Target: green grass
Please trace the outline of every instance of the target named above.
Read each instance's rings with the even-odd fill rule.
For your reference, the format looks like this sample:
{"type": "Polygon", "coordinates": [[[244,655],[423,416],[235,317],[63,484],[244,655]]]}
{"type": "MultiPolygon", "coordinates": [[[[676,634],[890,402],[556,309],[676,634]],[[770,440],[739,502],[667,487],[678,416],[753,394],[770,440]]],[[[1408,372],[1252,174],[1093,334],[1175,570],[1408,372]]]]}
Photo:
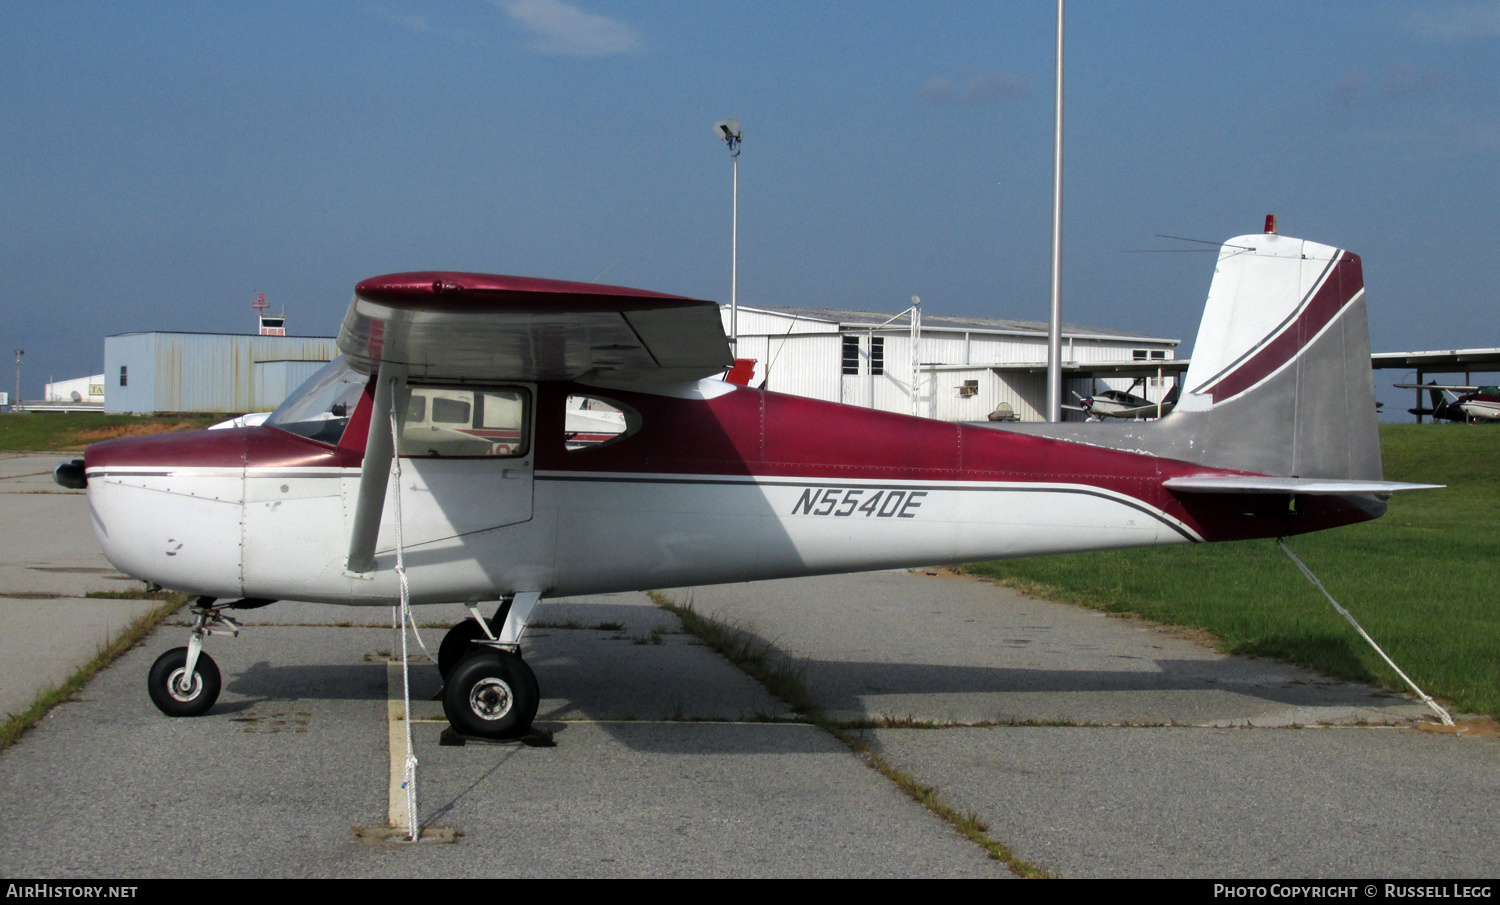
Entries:
{"type": "MultiPolygon", "coordinates": [[[[1464,711],[1500,715],[1500,584],[1492,570],[1500,544],[1500,431],[1489,426],[1445,425],[1382,425],[1381,434],[1387,480],[1448,484],[1448,489],[1397,494],[1384,518],[1365,524],[1292,538],[1288,544],[1404,670],[1428,692],[1464,711]]],[[[994,578],[1032,595],[1208,631],[1227,652],[1265,656],[1304,664],[1332,676],[1376,681],[1393,688],[1404,686],[1269,540],[1085,554],[971,564],[965,571],[994,578]]]]}
{"type": "Polygon", "coordinates": [[[117,436],[129,436],[204,428],[226,419],[228,415],[195,413],[155,416],[127,415],[107,415],[100,413],[0,413],[0,451],[59,451],[80,450],[91,443],[117,436]]]}

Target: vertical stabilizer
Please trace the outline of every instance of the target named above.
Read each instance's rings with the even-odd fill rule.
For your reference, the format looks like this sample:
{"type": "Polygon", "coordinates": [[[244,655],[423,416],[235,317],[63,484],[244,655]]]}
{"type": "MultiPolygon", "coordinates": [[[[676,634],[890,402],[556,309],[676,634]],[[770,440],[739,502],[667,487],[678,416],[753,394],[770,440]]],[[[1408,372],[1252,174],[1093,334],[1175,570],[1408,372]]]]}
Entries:
{"type": "Polygon", "coordinates": [[[1361,264],[1358,255],[1318,243],[1270,233],[1242,236],[1223,243],[1179,402],[1168,416],[1155,422],[1002,426],[1010,429],[1115,448],[1148,452],[1212,467],[1303,478],[1382,480],[1382,472],[1361,264]]]}
{"type": "Polygon", "coordinates": [[[1178,408],[1158,425],[1168,433],[1191,436],[1196,450],[1188,459],[1215,466],[1302,477],[1378,480],[1382,477],[1361,263],[1357,255],[1325,245],[1271,233],[1233,238],[1222,247],[1178,408]]]}

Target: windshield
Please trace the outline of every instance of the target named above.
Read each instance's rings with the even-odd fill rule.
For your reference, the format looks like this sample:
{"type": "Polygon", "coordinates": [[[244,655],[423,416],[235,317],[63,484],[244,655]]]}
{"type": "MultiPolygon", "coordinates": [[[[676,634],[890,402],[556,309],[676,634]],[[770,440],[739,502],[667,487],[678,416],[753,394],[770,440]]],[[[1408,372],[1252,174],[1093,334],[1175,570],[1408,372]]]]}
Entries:
{"type": "Polygon", "coordinates": [[[337,444],[369,380],[367,376],[356,371],[340,357],[331,362],[290,395],[265,421],[266,425],[331,445],[337,444]]]}

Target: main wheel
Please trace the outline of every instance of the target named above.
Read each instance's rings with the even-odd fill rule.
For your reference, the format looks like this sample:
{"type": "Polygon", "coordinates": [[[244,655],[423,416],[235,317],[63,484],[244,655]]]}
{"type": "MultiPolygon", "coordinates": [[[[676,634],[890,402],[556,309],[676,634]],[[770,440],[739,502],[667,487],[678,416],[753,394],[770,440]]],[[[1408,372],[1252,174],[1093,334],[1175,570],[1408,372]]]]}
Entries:
{"type": "Polygon", "coordinates": [[[461,659],[447,678],[443,700],[445,714],[455,729],[462,734],[493,739],[513,739],[525,734],[535,716],[540,698],[538,685],[532,670],[516,655],[488,648],[481,648],[461,659]]]}
{"type": "Polygon", "coordinates": [[[445,635],[438,650],[438,666],[441,676],[446,680],[456,664],[468,654],[477,649],[473,642],[485,636],[479,624],[470,617],[455,625],[445,635]]]}
{"type": "Polygon", "coordinates": [[[200,653],[192,677],[186,677],[187,647],[179,647],[166,652],[153,663],[148,678],[148,691],[153,702],[162,713],[173,717],[198,716],[207,712],[216,701],[221,689],[221,675],[215,662],[205,653],[200,653]]]}

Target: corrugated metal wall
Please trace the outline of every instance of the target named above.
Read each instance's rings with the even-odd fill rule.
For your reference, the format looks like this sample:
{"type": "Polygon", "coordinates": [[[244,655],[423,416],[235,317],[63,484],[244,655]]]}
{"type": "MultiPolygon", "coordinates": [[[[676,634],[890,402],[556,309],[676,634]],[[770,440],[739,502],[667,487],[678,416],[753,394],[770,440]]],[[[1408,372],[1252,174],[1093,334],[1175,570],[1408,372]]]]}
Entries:
{"type": "MultiPolygon", "coordinates": [[[[178,412],[208,412],[241,413],[272,408],[297,384],[286,385],[279,399],[266,380],[277,381],[269,372],[262,377],[262,392],[257,393],[256,362],[311,362],[314,369],[338,354],[334,337],[281,337],[249,335],[168,333],[143,333],[105,338],[106,411],[111,413],[178,412]],[[128,385],[119,386],[119,368],[127,367],[128,385]]],[[[280,378],[283,385],[293,377],[294,368],[282,367],[280,378]]]]}
{"type": "MultiPolygon", "coordinates": [[[[785,336],[769,337],[767,358],[762,364],[770,369],[765,388],[777,392],[788,393],[830,401],[840,401],[839,365],[841,353],[841,337],[836,333],[795,333],[785,336]]],[[[765,373],[759,363],[756,368],[765,373]]]]}
{"type": "Polygon", "coordinates": [[[105,338],[105,413],[138,413],[155,411],[155,352],[157,333],[135,333],[105,338]]]}
{"type": "Polygon", "coordinates": [[[326,364],[323,360],[258,361],[253,364],[254,379],[252,411],[270,411],[326,364]]]}

